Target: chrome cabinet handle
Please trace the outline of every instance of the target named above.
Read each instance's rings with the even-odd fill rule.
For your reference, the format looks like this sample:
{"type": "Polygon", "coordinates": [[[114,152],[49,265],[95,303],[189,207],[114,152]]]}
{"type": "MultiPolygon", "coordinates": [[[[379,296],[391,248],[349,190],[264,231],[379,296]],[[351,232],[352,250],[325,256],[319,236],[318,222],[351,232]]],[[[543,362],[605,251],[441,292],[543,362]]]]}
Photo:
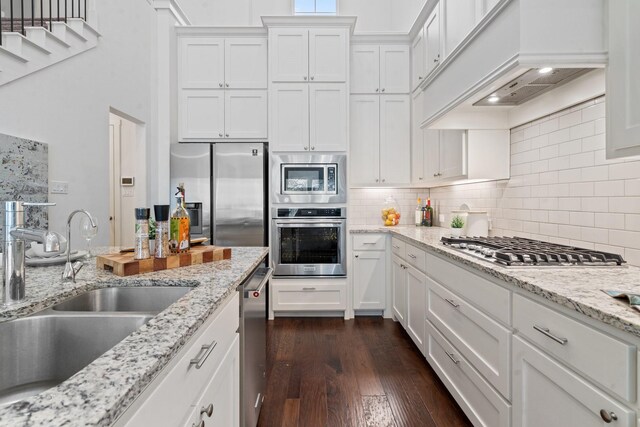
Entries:
{"type": "Polygon", "coordinates": [[[434,173],[433,176],[436,177],[437,177],[437,173],[434,173]]]}
{"type": "Polygon", "coordinates": [[[306,81],[307,80],[307,76],[305,76],[302,78],[306,81]]]}
{"type": "Polygon", "coordinates": [[[223,134],[221,133],[219,133],[219,137],[223,137],[223,134]]]}
{"type": "Polygon", "coordinates": [[[420,177],[417,179],[422,180],[423,180],[423,177],[420,177]]]}
{"type": "Polygon", "coordinates": [[[413,259],[417,259],[417,257],[415,255],[411,254],[408,255],[408,256],[413,259]]]}
{"type": "Polygon", "coordinates": [[[383,87],[382,92],[385,92],[385,88],[384,89],[383,87]]]}
{"type": "Polygon", "coordinates": [[[438,62],[438,59],[436,58],[434,58],[433,62],[436,63],[438,62]]]}
{"type": "Polygon", "coordinates": [[[314,151],[315,150],[315,146],[311,146],[311,150],[314,151]]]}
{"type": "Polygon", "coordinates": [[[200,411],[200,415],[205,414],[209,417],[211,417],[213,413],[213,404],[211,403],[206,407],[202,407],[200,411]]]}
{"type": "Polygon", "coordinates": [[[56,203],[48,202],[23,202],[22,205],[24,207],[41,207],[56,206],[56,203]]]}
{"type": "Polygon", "coordinates": [[[355,255],[355,258],[359,258],[359,255],[355,255]]]}
{"type": "Polygon", "coordinates": [[[617,415],[613,412],[605,411],[607,410],[603,409],[601,410],[600,411],[600,415],[603,420],[606,423],[610,423],[613,421],[617,421],[618,419],[617,415]]]}
{"type": "Polygon", "coordinates": [[[550,333],[550,329],[542,327],[537,325],[533,325],[533,329],[541,333],[547,337],[562,345],[565,345],[568,341],[568,339],[558,337],[550,333]]]}
{"type": "Polygon", "coordinates": [[[205,345],[202,346],[200,351],[196,357],[190,360],[190,366],[195,364],[196,369],[200,369],[211,353],[217,345],[217,343],[214,339],[211,344],[205,345]]]}
{"type": "Polygon", "coordinates": [[[310,80],[314,80],[314,76],[312,76],[311,75],[310,80]]]}
{"type": "Polygon", "coordinates": [[[227,82],[225,85],[228,89],[229,85],[227,82]]]}
{"type": "Polygon", "coordinates": [[[384,179],[382,179],[383,184],[385,182],[387,181],[384,179]]]}
{"type": "Polygon", "coordinates": [[[419,76],[418,79],[421,80],[424,78],[421,76],[419,76]]]}
{"type": "Polygon", "coordinates": [[[306,145],[304,148],[305,152],[306,151],[309,149],[306,145]]]}
{"type": "Polygon", "coordinates": [[[314,291],[317,289],[314,287],[306,287],[301,289],[304,291],[314,291]]]}
{"type": "Polygon", "coordinates": [[[460,307],[458,303],[457,305],[454,300],[445,298],[445,301],[455,308],[459,308],[460,307]]]}
{"type": "Polygon", "coordinates": [[[455,359],[454,355],[455,354],[444,351],[447,355],[456,365],[460,363],[460,360],[455,359]]]}
{"type": "Polygon", "coordinates": [[[377,89],[374,91],[379,92],[379,88],[375,88],[377,89]]]}
{"type": "Polygon", "coordinates": [[[376,242],[363,242],[363,245],[376,245],[376,242]]]}
{"type": "Polygon", "coordinates": [[[222,88],[223,86],[223,84],[221,83],[219,83],[219,87],[222,88]]]}
{"type": "Polygon", "coordinates": [[[375,181],[376,183],[379,182],[379,179],[376,179],[375,181]]]}
{"type": "Polygon", "coordinates": [[[229,136],[228,132],[225,136],[228,138],[229,136]]]}

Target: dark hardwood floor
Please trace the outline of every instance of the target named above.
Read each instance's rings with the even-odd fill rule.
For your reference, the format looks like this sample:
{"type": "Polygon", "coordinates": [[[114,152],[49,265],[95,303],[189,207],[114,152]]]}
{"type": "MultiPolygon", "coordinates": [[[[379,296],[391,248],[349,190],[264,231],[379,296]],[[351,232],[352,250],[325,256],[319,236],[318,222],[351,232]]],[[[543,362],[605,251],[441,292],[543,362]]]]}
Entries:
{"type": "Polygon", "coordinates": [[[360,317],[348,321],[338,318],[279,318],[268,323],[268,350],[267,391],[258,427],[299,426],[345,427],[350,426],[385,427],[389,426],[452,427],[472,426],[469,421],[399,324],[391,320],[378,317],[360,317]]]}

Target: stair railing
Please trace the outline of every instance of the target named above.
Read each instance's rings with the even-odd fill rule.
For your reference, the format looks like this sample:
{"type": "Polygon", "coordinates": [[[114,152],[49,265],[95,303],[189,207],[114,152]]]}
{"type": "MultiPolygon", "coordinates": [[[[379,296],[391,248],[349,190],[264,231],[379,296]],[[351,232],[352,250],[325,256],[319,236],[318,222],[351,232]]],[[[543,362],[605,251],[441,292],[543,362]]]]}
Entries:
{"type": "Polygon", "coordinates": [[[43,27],[51,31],[54,22],[67,22],[69,18],[80,18],[87,22],[87,0],[55,0],[55,5],[53,0],[14,0],[0,0],[0,47],[3,43],[3,39],[2,34],[8,32],[18,32],[26,36],[26,29],[30,27],[43,27]]]}

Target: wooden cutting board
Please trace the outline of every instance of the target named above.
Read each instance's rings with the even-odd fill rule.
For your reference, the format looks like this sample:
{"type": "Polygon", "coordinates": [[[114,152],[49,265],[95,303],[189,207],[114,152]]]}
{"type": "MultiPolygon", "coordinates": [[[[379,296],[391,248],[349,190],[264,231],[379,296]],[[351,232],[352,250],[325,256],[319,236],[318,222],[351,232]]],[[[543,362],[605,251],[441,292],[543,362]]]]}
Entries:
{"type": "Polygon", "coordinates": [[[197,246],[192,248],[187,253],[172,255],[164,259],[157,259],[152,257],[145,260],[134,260],[134,253],[119,253],[107,255],[101,255],[97,256],[96,261],[98,270],[110,271],[119,276],[127,276],[182,267],[227,259],[231,259],[231,248],[212,246],[197,246]]]}

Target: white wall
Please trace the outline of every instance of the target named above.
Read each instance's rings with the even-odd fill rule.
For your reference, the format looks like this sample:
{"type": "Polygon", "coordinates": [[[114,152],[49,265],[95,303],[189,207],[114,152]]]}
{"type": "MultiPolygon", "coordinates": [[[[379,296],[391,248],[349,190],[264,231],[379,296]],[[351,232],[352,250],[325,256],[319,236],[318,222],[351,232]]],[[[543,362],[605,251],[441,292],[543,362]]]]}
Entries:
{"type": "MultiPolygon", "coordinates": [[[[292,0],[180,0],[181,7],[195,25],[238,26],[262,26],[260,16],[284,16],[293,14],[292,0]]],[[[339,15],[358,16],[355,32],[408,32],[426,0],[338,0],[339,15]]]]}
{"type": "MultiPolygon", "coordinates": [[[[0,87],[0,132],[49,143],[49,180],[69,182],[69,195],[50,195],[49,200],[58,204],[50,209],[50,228],[57,231],[64,231],[67,217],[72,209],[85,208],[97,216],[101,224],[97,244],[107,244],[109,239],[108,215],[109,203],[109,108],[112,107],[146,124],[147,146],[155,142],[150,80],[156,71],[151,56],[155,26],[155,12],[146,0],[111,0],[97,2],[96,10],[99,30],[102,36],[96,48],[65,61],[0,87]]],[[[84,245],[76,231],[75,237],[76,247],[84,245]]]]}

